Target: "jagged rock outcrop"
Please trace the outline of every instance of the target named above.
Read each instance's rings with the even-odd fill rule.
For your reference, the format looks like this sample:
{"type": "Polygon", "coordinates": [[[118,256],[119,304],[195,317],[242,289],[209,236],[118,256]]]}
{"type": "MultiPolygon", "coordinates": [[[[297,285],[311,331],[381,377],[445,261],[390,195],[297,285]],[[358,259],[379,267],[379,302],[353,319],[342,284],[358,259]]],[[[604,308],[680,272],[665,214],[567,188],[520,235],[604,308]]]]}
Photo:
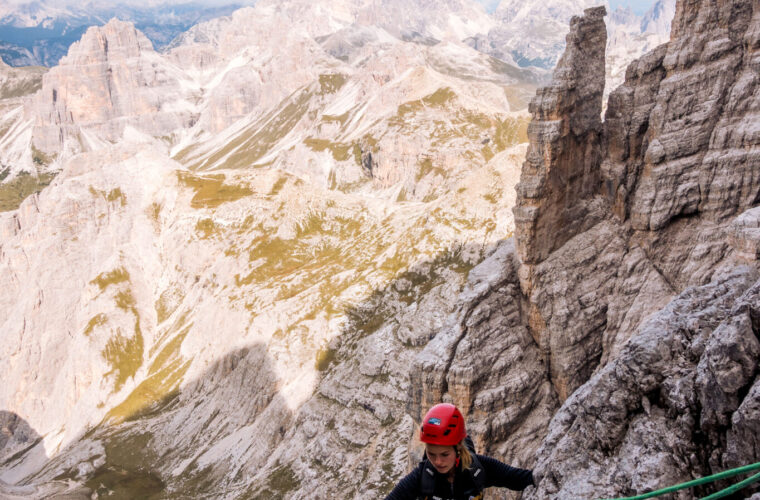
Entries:
{"type": "Polygon", "coordinates": [[[603,167],[610,197],[614,199],[615,212],[622,219],[629,220],[634,230],[661,230],[674,218],[698,213],[705,218],[720,221],[760,202],[758,198],[760,152],[753,148],[760,136],[754,125],[758,119],[756,50],[760,41],[754,25],[756,13],[751,2],[730,2],[718,5],[710,3],[700,6],[680,2],[674,21],[671,42],[630,68],[624,85],[611,94],[608,117],[612,118],[607,129],[610,153],[603,167]]]}
{"type": "Polygon", "coordinates": [[[604,85],[604,58],[606,31],[603,19],[605,8],[587,9],[585,17],[572,19],[565,53],[558,64],[552,85],[538,91],[530,107],[533,118],[528,131],[531,142],[518,186],[518,203],[514,209],[518,251],[524,264],[519,271],[522,290],[530,299],[528,318],[532,333],[541,347],[548,352],[553,382],[563,400],[589,376],[602,352],[598,333],[604,324],[606,309],[597,299],[610,294],[612,282],[608,278],[615,273],[623,252],[623,245],[615,231],[601,225],[594,229],[598,234],[590,241],[575,242],[548,259],[551,254],[562,247],[578,234],[589,229],[604,218],[604,205],[594,198],[599,190],[600,178],[599,173],[601,125],[601,104],[604,85]],[[554,273],[558,267],[568,274],[568,281],[584,283],[570,290],[551,286],[556,280],[554,273]],[[589,259],[597,259],[601,253],[615,254],[616,258],[608,258],[595,266],[586,266],[589,259]],[[583,326],[576,325],[574,320],[584,317],[583,326]]]}
{"type": "Polygon", "coordinates": [[[558,407],[557,398],[546,378],[546,368],[540,352],[530,335],[523,317],[517,273],[517,261],[513,241],[508,240],[486,261],[470,272],[467,286],[460,297],[460,306],[448,320],[446,325],[415,359],[410,378],[411,403],[408,411],[419,422],[426,409],[445,398],[451,400],[468,413],[468,428],[481,452],[493,453],[512,463],[528,467],[527,459],[536,451],[549,419],[558,407]]]}
{"type": "MultiPolygon", "coordinates": [[[[757,368],[760,352],[758,317],[757,205],[760,201],[760,137],[752,124],[758,120],[757,56],[760,8],[750,2],[678,2],[671,41],[629,65],[624,85],[612,91],[601,133],[573,143],[535,130],[559,130],[587,115],[582,106],[548,118],[539,106],[547,91],[540,91],[534,105],[531,144],[517,193],[516,232],[521,284],[530,310],[529,326],[550,363],[549,378],[563,403],[536,458],[545,479],[527,498],[625,497],[760,459],[754,440],[741,441],[758,427],[757,368]],[[589,172],[590,183],[568,190],[570,196],[547,189],[554,174],[566,186],[572,186],[572,172],[589,172]],[[572,222],[551,215],[558,212],[580,214],[572,222]],[[588,161],[588,145],[601,147],[600,155],[588,161]],[[559,143],[564,157],[550,154],[559,143]]],[[[557,71],[552,89],[561,86],[567,72],[557,71]]],[[[551,103],[574,96],[571,86],[551,103]]]]}
{"type": "Polygon", "coordinates": [[[78,151],[91,149],[96,146],[88,141],[104,140],[115,142],[121,139],[126,126],[130,125],[153,136],[163,136],[190,125],[196,114],[191,103],[185,99],[187,93],[181,92],[180,72],[154,51],[149,40],[130,23],[112,19],[106,26],[89,28],[80,41],[72,45],[67,56],[43,77],[42,89],[26,104],[26,116],[34,120],[33,145],[44,153],[53,154],[66,150],[78,151]],[[90,128],[96,133],[93,138],[90,128]]]}
{"type": "Polygon", "coordinates": [[[517,233],[523,236],[517,239],[518,249],[526,264],[538,264],[573,236],[594,223],[586,203],[598,190],[599,137],[601,130],[601,98],[604,86],[604,70],[606,31],[603,19],[607,9],[601,7],[587,10],[586,17],[574,17],[571,21],[571,30],[567,38],[567,48],[556,68],[552,85],[539,89],[529,108],[533,116],[528,133],[531,144],[517,190],[520,203],[514,208],[517,233]]]}
{"type": "MultiPolygon", "coordinates": [[[[704,6],[702,14],[690,13],[695,19],[714,19],[721,15],[734,20],[731,34],[703,20],[687,29],[681,26],[688,16],[682,4],[674,33],[687,32],[630,65],[625,84],[611,93],[601,143],[593,136],[585,140],[560,142],[543,130],[556,130],[592,115],[584,108],[567,108],[566,113],[548,117],[539,105],[573,98],[572,87],[564,97],[546,101],[542,90],[534,104],[531,145],[518,189],[518,203],[515,208],[517,244],[522,261],[521,282],[530,302],[532,331],[549,356],[553,382],[563,399],[586,380],[599,360],[608,361],[643,318],[636,311],[654,310],[689,285],[706,283],[718,265],[730,255],[726,219],[758,203],[757,151],[746,147],[754,141],[748,122],[756,118],[749,81],[742,64],[752,73],[752,56],[738,51],[741,41],[753,36],[750,28],[751,11],[745,3],[719,9],[704,6]],[[588,158],[586,146],[601,144],[603,156],[588,158]],[[589,182],[572,185],[582,171],[589,182]],[[567,190],[552,189],[552,185],[566,186],[567,190]],[[580,275],[571,271],[580,265],[580,275]]],[[[567,78],[559,66],[552,89],[562,85],[567,78]]],[[[578,71],[586,66],[582,58],[578,59],[578,71]]],[[[571,43],[565,58],[574,53],[571,43]]]]}
{"type": "MultiPolygon", "coordinates": [[[[603,9],[588,9],[584,18],[574,18],[566,52],[549,87],[539,90],[531,106],[530,145],[516,192],[516,257],[504,262],[503,282],[490,284],[503,293],[502,302],[476,297],[460,311],[477,311],[491,300],[499,304],[499,334],[493,337],[468,325],[466,313],[451,322],[419,356],[411,377],[426,390],[414,394],[410,414],[417,419],[422,408],[438,399],[450,399],[467,409],[478,442],[518,443],[530,451],[522,455],[493,445],[489,449],[516,463],[536,466],[545,479],[523,498],[581,498],[627,496],[760,460],[760,449],[753,434],[760,426],[758,364],[760,360],[758,226],[760,137],[755,128],[759,104],[756,73],[760,9],[747,2],[680,2],[677,7],[672,40],[629,65],[624,85],[612,91],[603,124],[600,120],[604,66],[603,9]],[[506,426],[504,435],[492,431],[504,420],[499,408],[512,408],[513,416],[542,406],[535,396],[548,380],[561,407],[549,424],[547,436],[534,457],[531,442],[519,442],[524,426],[506,426]],[[536,376],[520,362],[521,391],[513,392],[500,371],[481,377],[480,365],[499,366],[497,353],[511,344],[509,359],[528,359],[532,367],[543,366],[544,376],[536,376]],[[504,398],[493,408],[479,390],[496,383],[504,398]],[[484,337],[490,340],[477,357],[466,353],[484,337]]],[[[540,434],[544,428],[539,417],[533,430],[540,434]]]]}
{"type": "Polygon", "coordinates": [[[757,426],[759,414],[747,415],[747,406],[757,406],[757,400],[750,395],[741,402],[740,395],[754,384],[760,348],[756,321],[758,310],[760,285],[756,267],[740,267],[702,287],[690,288],[653,317],[637,331],[621,353],[567,400],[552,422],[549,434],[538,454],[538,467],[546,473],[538,491],[527,498],[574,498],[627,496],[717,472],[726,468],[757,461],[757,450],[749,443],[737,442],[736,437],[757,426]],[[726,435],[733,414],[741,404],[746,408],[734,417],[736,428],[726,435]]]}

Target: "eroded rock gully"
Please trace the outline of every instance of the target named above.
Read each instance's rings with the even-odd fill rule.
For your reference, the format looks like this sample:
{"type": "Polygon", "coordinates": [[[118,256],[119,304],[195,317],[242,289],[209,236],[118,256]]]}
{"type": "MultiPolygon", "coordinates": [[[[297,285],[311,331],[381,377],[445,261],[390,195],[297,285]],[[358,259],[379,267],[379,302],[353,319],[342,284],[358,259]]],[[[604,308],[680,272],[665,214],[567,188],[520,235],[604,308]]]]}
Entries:
{"type": "Polygon", "coordinates": [[[539,90],[531,105],[530,145],[517,191],[515,249],[505,245],[502,269],[453,316],[449,325],[422,351],[412,372],[412,402],[408,412],[418,421],[421,411],[436,400],[449,399],[466,409],[479,448],[522,466],[536,466],[546,477],[526,498],[586,498],[634,494],[760,460],[760,378],[758,372],[760,321],[759,209],[760,197],[760,86],[760,4],[748,1],[682,1],[678,2],[670,41],[628,66],[625,83],[611,93],[603,123],[600,119],[604,77],[604,8],[589,9],[572,23],[566,50],[550,86],[539,90]]]}

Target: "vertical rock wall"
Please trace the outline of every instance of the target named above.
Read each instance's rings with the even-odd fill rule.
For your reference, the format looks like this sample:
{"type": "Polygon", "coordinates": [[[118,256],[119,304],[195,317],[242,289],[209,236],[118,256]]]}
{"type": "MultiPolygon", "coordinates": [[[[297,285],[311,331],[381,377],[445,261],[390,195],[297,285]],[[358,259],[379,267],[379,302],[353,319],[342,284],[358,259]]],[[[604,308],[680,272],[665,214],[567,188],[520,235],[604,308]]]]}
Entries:
{"type": "Polygon", "coordinates": [[[611,279],[622,256],[622,240],[607,226],[594,227],[606,217],[605,203],[599,198],[602,124],[601,115],[604,80],[606,33],[603,17],[606,12],[604,7],[586,9],[584,18],[573,18],[565,52],[557,66],[552,84],[538,91],[529,108],[534,118],[529,128],[530,145],[517,190],[518,202],[514,209],[517,247],[522,263],[520,278],[523,293],[529,298],[529,326],[536,341],[548,355],[552,382],[563,400],[588,377],[601,356],[600,330],[604,327],[606,307],[597,300],[598,296],[611,294],[611,279]],[[594,260],[602,253],[615,255],[593,266],[587,265],[589,259],[594,260]],[[598,234],[592,239],[575,237],[591,229],[598,234]],[[577,282],[582,285],[569,290],[560,283],[577,282]],[[558,280],[557,271],[566,274],[558,280]]]}
{"type": "MultiPolygon", "coordinates": [[[[545,112],[546,105],[572,98],[575,91],[567,82],[569,71],[559,68],[549,89],[564,88],[566,93],[547,101],[547,89],[540,91],[532,107],[531,146],[518,189],[516,240],[529,327],[546,356],[549,377],[563,405],[551,422],[548,435],[538,453],[537,468],[545,477],[538,490],[529,493],[528,498],[572,498],[628,496],[760,460],[760,450],[748,436],[760,425],[758,390],[760,349],[758,319],[757,208],[760,198],[760,149],[758,69],[760,6],[756,1],[679,1],[669,42],[629,65],[625,83],[611,93],[600,135],[589,134],[581,141],[558,141],[556,131],[583,119],[591,105],[561,108],[556,116],[545,112]],[[573,177],[565,172],[584,172],[589,182],[559,195],[549,188],[553,174],[564,181],[573,177]],[[577,214],[570,224],[556,213],[577,214]],[[551,154],[560,143],[563,155],[551,154]],[[599,148],[597,158],[587,148],[599,148]]],[[[587,63],[581,57],[575,60],[578,69],[597,62],[594,57],[587,63]]],[[[565,62],[575,52],[569,42],[565,62]]]]}
{"type": "Polygon", "coordinates": [[[752,2],[680,2],[674,22],[672,41],[629,67],[625,84],[613,92],[607,112],[605,144],[609,150],[604,169],[608,194],[614,201],[615,213],[637,230],[661,230],[675,218],[697,214],[718,222],[758,203],[760,153],[753,147],[760,139],[757,123],[758,36],[752,2]]]}
{"type": "Polygon", "coordinates": [[[531,142],[523,169],[521,180],[516,189],[521,202],[514,210],[518,237],[516,244],[525,264],[538,264],[573,236],[588,227],[588,206],[577,201],[591,199],[598,191],[599,138],[601,130],[601,109],[604,84],[604,70],[606,31],[603,20],[606,10],[601,7],[586,10],[586,17],[574,17],[571,21],[566,50],[556,68],[552,85],[539,89],[529,108],[533,116],[528,132],[531,142]]]}
{"type": "MultiPolygon", "coordinates": [[[[609,361],[648,312],[656,311],[687,286],[708,283],[715,271],[732,256],[727,230],[730,218],[760,202],[760,153],[757,148],[757,55],[756,11],[749,2],[680,2],[677,9],[672,41],[629,65],[625,83],[611,93],[603,129],[596,123],[591,110],[601,106],[601,91],[587,92],[581,106],[557,106],[557,102],[574,102],[579,88],[597,88],[604,80],[596,75],[602,46],[598,36],[583,28],[593,21],[577,21],[569,38],[568,49],[550,87],[540,90],[532,106],[531,145],[518,188],[516,239],[522,265],[520,272],[522,288],[529,300],[531,332],[548,355],[552,380],[562,400],[583,383],[600,362],[609,361]],[[564,130],[585,130],[587,135],[560,134],[564,130]],[[551,188],[564,181],[565,191],[551,188]]],[[[599,11],[589,9],[585,18],[602,20],[599,11]]]]}
{"type": "MultiPolygon", "coordinates": [[[[505,261],[501,282],[462,305],[462,314],[419,355],[413,374],[412,416],[439,399],[450,400],[464,407],[477,441],[488,451],[520,465],[533,466],[544,478],[538,489],[528,491],[524,498],[588,498],[629,496],[760,460],[760,448],[754,435],[760,427],[760,317],[757,292],[760,286],[760,134],[759,121],[760,5],[754,1],[678,1],[671,40],[628,66],[625,83],[610,94],[605,120],[601,122],[604,58],[604,9],[588,9],[583,18],[573,20],[565,54],[549,87],[539,90],[531,105],[530,146],[517,189],[515,255],[505,261]],[[529,430],[546,438],[538,450],[525,436],[529,430]],[[509,375],[498,367],[508,358],[513,362],[509,375]]],[[[710,491],[705,489],[688,493],[697,497],[710,491]]]]}

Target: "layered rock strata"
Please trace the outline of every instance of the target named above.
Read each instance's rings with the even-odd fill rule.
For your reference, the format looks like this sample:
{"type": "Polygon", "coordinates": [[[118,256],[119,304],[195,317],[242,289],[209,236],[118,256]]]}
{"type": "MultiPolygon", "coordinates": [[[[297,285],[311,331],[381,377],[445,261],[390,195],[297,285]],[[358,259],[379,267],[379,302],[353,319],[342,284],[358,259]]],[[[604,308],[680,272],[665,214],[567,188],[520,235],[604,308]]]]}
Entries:
{"type": "MultiPolygon", "coordinates": [[[[748,2],[680,2],[677,7],[672,40],[629,65],[625,83],[611,93],[604,123],[599,120],[602,103],[604,55],[602,9],[588,9],[584,18],[574,18],[565,54],[549,87],[539,90],[531,106],[530,145],[516,192],[516,256],[505,261],[505,276],[491,288],[503,295],[498,299],[475,298],[463,311],[477,311],[491,301],[500,304],[495,337],[471,327],[464,312],[445,329],[419,356],[413,379],[411,415],[418,419],[424,406],[441,399],[453,401],[465,408],[478,444],[508,460],[535,466],[546,478],[526,498],[582,498],[628,496],[760,460],[760,450],[752,433],[760,427],[758,362],[760,358],[758,228],[760,195],[758,115],[757,56],[760,10],[748,2]],[[532,444],[519,441],[527,426],[511,423],[501,408],[513,416],[553,408],[535,397],[548,382],[560,408],[548,425],[548,436],[534,456],[532,444]],[[516,371],[507,379],[499,369],[482,377],[481,366],[496,367],[509,358],[516,371]],[[503,398],[495,408],[486,400],[492,383],[499,387],[503,398]],[[472,349],[483,337],[490,340],[475,356],[472,349]],[[510,390],[518,373],[518,390],[510,390]],[[499,422],[509,422],[496,433],[499,422]]],[[[545,428],[538,417],[533,431],[539,433],[545,428]]]]}
{"type": "MultiPolygon", "coordinates": [[[[563,400],[585,380],[600,360],[608,361],[642,318],[635,311],[654,310],[689,285],[708,283],[715,269],[732,254],[727,238],[730,228],[726,220],[757,203],[759,191],[757,137],[749,123],[757,119],[753,73],[751,9],[745,2],[720,7],[679,5],[672,42],[642,57],[628,68],[626,83],[611,93],[600,143],[594,135],[576,142],[545,132],[569,127],[590,117],[588,101],[582,107],[562,108],[560,98],[546,99],[547,90],[539,91],[533,105],[532,142],[517,191],[516,222],[517,245],[523,265],[520,272],[523,289],[530,302],[532,332],[548,353],[553,383],[563,400]],[[575,171],[584,173],[588,181],[573,186],[575,171]],[[587,157],[600,144],[603,156],[587,157]],[[559,183],[567,190],[551,189],[559,183]],[[557,212],[573,216],[558,217],[557,212]],[[559,269],[565,278],[558,280],[559,269]]],[[[572,71],[559,66],[551,89],[567,88],[565,100],[576,95],[572,71]]],[[[575,61],[575,72],[582,72],[588,62],[581,56],[573,59],[574,47],[571,42],[563,61],[575,61]]]]}
{"type": "MultiPolygon", "coordinates": [[[[542,348],[549,351],[552,379],[559,394],[564,399],[589,375],[601,353],[601,346],[588,331],[597,332],[604,322],[605,310],[598,305],[597,295],[609,295],[611,282],[604,278],[615,272],[615,262],[601,262],[595,267],[584,266],[588,259],[594,259],[601,253],[615,253],[620,259],[623,246],[615,232],[603,226],[593,229],[600,234],[590,244],[573,242],[569,253],[560,249],[576,235],[589,229],[604,218],[604,205],[594,198],[599,189],[600,179],[598,165],[600,160],[601,108],[604,79],[606,31],[603,19],[605,8],[587,9],[585,18],[572,18],[566,51],[557,66],[553,84],[538,91],[529,108],[534,118],[529,128],[530,145],[517,189],[518,203],[514,209],[518,251],[524,264],[520,271],[522,292],[530,298],[529,322],[532,334],[542,348]],[[559,290],[545,285],[544,275],[553,273],[559,259],[570,280],[585,284],[572,290],[559,290]],[[580,331],[569,323],[582,316],[588,330],[580,331]],[[554,257],[543,265],[554,251],[554,257]]],[[[546,281],[555,281],[554,275],[546,281]]]]}
{"type": "MultiPolygon", "coordinates": [[[[681,2],[677,5],[671,41],[629,65],[625,83],[611,93],[601,133],[574,144],[562,142],[563,159],[543,153],[557,144],[556,135],[533,132],[515,206],[517,248],[521,262],[520,279],[529,312],[529,326],[548,359],[550,380],[563,403],[538,454],[538,466],[546,478],[528,498],[608,497],[635,494],[758,460],[760,450],[744,438],[758,425],[757,365],[760,354],[757,303],[758,278],[756,206],[760,201],[760,138],[754,125],[758,119],[757,54],[760,10],[749,2],[681,2]],[[573,171],[590,172],[589,190],[571,189],[562,197],[546,187],[554,176],[567,181],[573,171]],[[580,214],[571,224],[551,215],[559,210],[580,214]],[[587,148],[599,144],[601,155],[588,161],[587,148]]],[[[552,130],[587,116],[585,108],[554,108],[560,116],[550,116],[543,110],[562,99],[547,100],[542,90],[533,103],[534,130],[552,130]]],[[[557,71],[551,89],[566,85],[568,98],[574,92],[566,71],[557,71]]],[[[577,70],[585,66],[583,58],[577,58],[577,70]]]]}
{"type": "Polygon", "coordinates": [[[603,20],[606,10],[602,7],[587,10],[586,17],[574,17],[571,21],[571,30],[567,38],[567,49],[556,67],[552,84],[539,90],[528,108],[533,117],[528,132],[531,143],[517,190],[520,202],[514,209],[518,233],[526,236],[517,239],[518,249],[527,264],[538,264],[577,233],[586,229],[588,211],[586,204],[575,201],[591,199],[598,190],[599,137],[601,130],[601,98],[604,87],[604,70],[606,31],[603,20]]]}

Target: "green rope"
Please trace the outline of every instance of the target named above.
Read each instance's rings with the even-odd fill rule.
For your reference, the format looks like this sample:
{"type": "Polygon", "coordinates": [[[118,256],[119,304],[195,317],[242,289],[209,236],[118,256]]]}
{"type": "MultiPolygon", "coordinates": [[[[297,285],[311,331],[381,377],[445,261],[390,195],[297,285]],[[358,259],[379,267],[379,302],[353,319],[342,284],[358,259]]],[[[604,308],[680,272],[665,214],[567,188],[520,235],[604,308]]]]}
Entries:
{"type": "MultiPolygon", "coordinates": [[[[680,490],[689,488],[713,482],[719,480],[735,476],[744,473],[760,469],[760,462],[753,464],[725,471],[719,473],[672,486],[637,496],[615,499],[618,500],[642,500],[655,497],[680,490]]],[[[759,473],[729,488],[720,491],[702,500],[711,500],[723,497],[760,479],[760,473],[759,473]],[[730,489],[735,487],[738,489],[730,489]]]]}
{"type": "Polygon", "coordinates": [[[724,497],[735,492],[740,490],[754,482],[760,479],[760,472],[734,485],[729,487],[703,498],[702,500],[713,500],[724,497]]]}

